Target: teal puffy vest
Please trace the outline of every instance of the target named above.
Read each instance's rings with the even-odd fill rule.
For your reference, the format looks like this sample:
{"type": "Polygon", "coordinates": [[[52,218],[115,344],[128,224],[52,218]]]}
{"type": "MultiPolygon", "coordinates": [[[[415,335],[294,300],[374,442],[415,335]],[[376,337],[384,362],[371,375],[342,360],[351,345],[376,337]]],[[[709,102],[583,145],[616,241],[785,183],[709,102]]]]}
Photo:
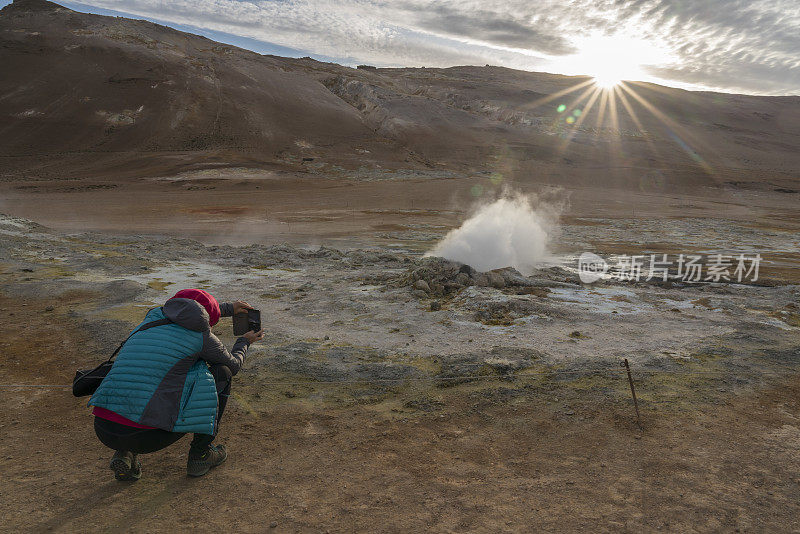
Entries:
{"type": "MultiPolygon", "coordinates": [[[[132,421],[172,432],[214,434],[215,430],[218,398],[215,383],[206,363],[196,357],[203,347],[203,333],[187,329],[177,324],[172,323],[151,328],[134,334],[127,340],[118,354],[110,371],[89,401],[89,405],[108,409],[132,421]]],[[[156,308],[149,311],[137,329],[146,323],[165,318],[162,309],[156,308]]]]}

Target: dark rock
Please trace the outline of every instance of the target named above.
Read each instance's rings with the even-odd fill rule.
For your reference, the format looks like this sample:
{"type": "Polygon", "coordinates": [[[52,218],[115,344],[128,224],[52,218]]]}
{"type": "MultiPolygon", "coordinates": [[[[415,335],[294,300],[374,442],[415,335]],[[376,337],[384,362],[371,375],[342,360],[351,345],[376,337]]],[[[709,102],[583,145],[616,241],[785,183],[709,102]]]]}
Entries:
{"type": "Polygon", "coordinates": [[[490,271],[486,273],[489,285],[494,288],[501,289],[505,287],[506,283],[503,275],[495,271],[490,271]]]}
{"type": "Polygon", "coordinates": [[[506,267],[501,269],[497,269],[492,271],[502,276],[504,281],[507,286],[527,286],[531,285],[531,282],[528,278],[524,276],[518,271],[512,267],[506,267]]]}
{"type": "Polygon", "coordinates": [[[466,274],[467,276],[471,276],[475,274],[477,272],[473,267],[469,266],[471,265],[463,264],[459,270],[459,274],[466,274]]]}
{"type": "Polygon", "coordinates": [[[472,282],[470,275],[464,272],[459,272],[456,277],[455,280],[456,283],[461,285],[462,286],[467,286],[471,284],[472,282]]]}
{"type": "Polygon", "coordinates": [[[428,293],[431,291],[431,287],[429,285],[425,280],[421,279],[419,279],[414,283],[413,288],[428,293]]]}
{"type": "Polygon", "coordinates": [[[465,287],[464,285],[456,282],[448,282],[444,284],[444,293],[447,294],[455,293],[459,291],[465,287]]]}
{"type": "Polygon", "coordinates": [[[479,287],[489,287],[489,279],[485,273],[476,273],[472,276],[475,285],[479,287]]]}

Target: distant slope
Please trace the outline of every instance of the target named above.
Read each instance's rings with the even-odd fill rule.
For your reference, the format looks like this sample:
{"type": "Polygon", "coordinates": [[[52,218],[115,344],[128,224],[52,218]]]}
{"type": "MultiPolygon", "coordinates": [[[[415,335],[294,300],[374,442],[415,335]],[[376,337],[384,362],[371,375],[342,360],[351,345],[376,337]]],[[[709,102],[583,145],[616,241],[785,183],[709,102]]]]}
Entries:
{"type": "Polygon", "coordinates": [[[48,2],[34,0],[13,3],[0,11],[0,56],[5,74],[0,82],[0,115],[4,116],[0,149],[1,155],[27,155],[82,152],[158,151],[210,151],[224,149],[268,159],[296,148],[295,142],[320,145],[334,151],[364,143],[374,144],[374,133],[365,125],[360,114],[313,79],[282,67],[280,61],[148,22],[76,13],[48,2]]]}
{"type": "Polygon", "coordinates": [[[299,167],[304,157],[350,170],[359,166],[416,169],[449,169],[462,172],[499,171],[511,176],[532,176],[543,181],[590,180],[596,169],[618,168],[608,185],[635,185],[647,168],[659,169],[661,180],[698,185],[762,180],[795,181],[800,164],[800,97],[757,97],[690,92],[644,84],[630,85],[659,112],[652,113],[631,95],[617,102],[617,122],[608,111],[600,122],[598,97],[588,110],[591,85],[554,99],[550,96],[589,79],[488,67],[455,67],[447,69],[353,69],[312,60],[265,56],[149,22],[79,13],[42,0],[18,0],[0,11],[0,157],[6,163],[0,173],[6,179],[95,175],[134,176],[171,172],[210,164],[299,167]],[[577,108],[588,113],[570,126],[563,119],[577,108]],[[568,109],[560,114],[556,107],[563,103],[568,109]]]}

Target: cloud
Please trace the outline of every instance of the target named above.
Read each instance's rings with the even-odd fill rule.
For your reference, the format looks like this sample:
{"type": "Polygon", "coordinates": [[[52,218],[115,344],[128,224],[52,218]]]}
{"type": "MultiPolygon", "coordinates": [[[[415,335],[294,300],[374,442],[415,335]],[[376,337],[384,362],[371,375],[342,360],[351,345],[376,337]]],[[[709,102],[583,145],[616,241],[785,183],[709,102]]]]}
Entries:
{"type": "Polygon", "coordinates": [[[669,59],[642,66],[641,71],[660,83],[769,94],[799,94],[800,86],[800,7],[796,0],[708,0],[689,2],[682,0],[540,0],[534,3],[527,0],[304,0],[245,1],[229,0],[86,0],[87,5],[263,41],[317,55],[382,66],[449,66],[459,64],[495,64],[516,68],[556,72],[580,51],[580,45],[591,35],[620,36],[645,41],[659,47],[669,59]]]}
{"type": "Polygon", "coordinates": [[[576,51],[563,34],[555,32],[550,28],[537,28],[528,17],[485,9],[480,7],[470,11],[464,11],[461,5],[436,4],[428,8],[411,4],[405,4],[407,12],[414,17],[415,26],[434,33],[461,38],[467,37],[471,40],[484,42],[511,48],[526,49],[546,54],[561,55],[576,51]]]}

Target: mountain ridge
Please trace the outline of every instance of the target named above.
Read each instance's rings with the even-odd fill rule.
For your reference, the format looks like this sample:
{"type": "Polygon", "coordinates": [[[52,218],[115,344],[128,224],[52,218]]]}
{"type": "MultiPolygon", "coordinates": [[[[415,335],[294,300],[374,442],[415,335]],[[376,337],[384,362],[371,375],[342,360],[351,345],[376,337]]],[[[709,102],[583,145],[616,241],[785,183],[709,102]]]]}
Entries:
{"type": "Polygon", "coordinates": [[[488,66],[465,66],[442,68],[353,68],[314,60],[261,54],[147,21],[81,13],[45,0],[18,0],[0,10],[0,58],[12,74],[0,81],[0,115],[7,119],[0,154],[9,164],[4,179],[54,176],[49,166],[57,160],[62,174],[118,172],[123,176],[162,174],[209,164],[306,168],[309,161],[341,168],[444,169],[461,173],[492,171],[500,158],[507,175],[528,175],[543,167],[584,168],[610,164],[609,147],[618,143],[622,161],[612,162],[618,168],[649,166],[669,169],[703,183],[726,181],[744,169],[796,177],[799,97],[766,97],[688,91],[649,84],[629,84],[673,123],[662,120],[629,94],[631,113],[620,103],[616,125],[597,116],[599,97],[585,122],[565,123],[556,105],[589,111],[588,95],[578,98],[590,84],[590,79],[488,66]],[[678,136],[715,171],[710,173],[672,136],[678,136]],[[559,99],[552,96],[578,84],[585,85],[559,99]]]}

